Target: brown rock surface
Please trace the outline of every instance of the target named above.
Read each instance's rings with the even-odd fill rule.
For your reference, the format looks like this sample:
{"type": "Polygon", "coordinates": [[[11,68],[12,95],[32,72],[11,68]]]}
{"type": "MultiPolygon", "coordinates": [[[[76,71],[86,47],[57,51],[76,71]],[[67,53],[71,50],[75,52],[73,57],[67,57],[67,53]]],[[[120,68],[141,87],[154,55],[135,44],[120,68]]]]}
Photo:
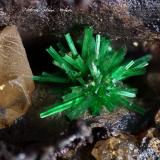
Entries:
{"type": "Polygon", "coordinates": [[[32,72],[29,65],[24,47],[23,46],[21,39],[17,30],[15,26],[11,26],[4,28],[0,33],[0,128],[2,128],[6,127],[12,123],[16,119],[25,113],[31,103],[31,94],[34,89],[34,84],[31,78],[32,78],[32,72]]]}
{"type": "Polygon", "coordinates": [[[45,0],[0,0],[0,8],[2,5],[2,9],[0,11],[0,18],[1,22],[0,26],[3,26],[11,24],[15,24],[18,28],[20,32],[23,37],[24,41],[28,40],[32,40],[33,37],[40,38],[41,36],[45,36],[52,37],[53,34],[58,37],[63,35],[64,33],[74,29],[77,30],[76,26],[91,25],[94,27],[95,32],[99,32],[102,34],[107,35],[113,39],[121,39],[125,41],[129,42],[133,40],[138,40],[142,42],[145,40],[154,39],[159,39],[159,28],[157,24],[154,24],[159,22],[159,13],[157,10],[160,3],[150,1],[150,5],[147,1],[141,3],[137,0],[132,1],[128,0],[123,1],[121,0],[85,0],[45,0]]]}
{"type": "Polygon", "coordinates": [[[92,149],[92,154],[96,159],[97,160],[109,160],[113,159],[118,160],[132,160],[136,158],[138,153],[137,143],[135,138],[134,136],[130,136],[122,134],[120,134],[120,135],[116,137],[112,137],[106,140],[98,141],[94,147],[93,151],[92,149]]]}

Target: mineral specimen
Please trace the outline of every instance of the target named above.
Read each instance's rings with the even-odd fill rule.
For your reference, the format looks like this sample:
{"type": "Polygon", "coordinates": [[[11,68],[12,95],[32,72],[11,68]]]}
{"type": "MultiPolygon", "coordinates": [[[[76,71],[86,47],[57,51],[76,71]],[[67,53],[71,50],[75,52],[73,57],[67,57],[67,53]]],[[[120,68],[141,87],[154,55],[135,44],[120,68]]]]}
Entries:
{"type": "Polygon", "coordinates": [[[12,124],[15,120],[26,112],[28,108],[31,103],[31,94],[34,89],[34,83],[31,78],[32,78],[32,72],[29,65],[24,47],[23,46],[21,39],[17,30],[15,26],[9,26],[5,28],[0,32],[0,128],[3,128],[8,126],[12,124]]]}
{"type": "Polygon", "coordinates": [[[92,155],[94,156],[96,160],[112,160],[110,159],[123,160],[121,159],[125,160],[134,159],[136,158],[138,153],[138,149],[136,140],[134,136],[130,136],[122,134],[121,134],[117,137],[112,137],[106,140],[102,140],[97,142],[92,151],[92,155]]]}

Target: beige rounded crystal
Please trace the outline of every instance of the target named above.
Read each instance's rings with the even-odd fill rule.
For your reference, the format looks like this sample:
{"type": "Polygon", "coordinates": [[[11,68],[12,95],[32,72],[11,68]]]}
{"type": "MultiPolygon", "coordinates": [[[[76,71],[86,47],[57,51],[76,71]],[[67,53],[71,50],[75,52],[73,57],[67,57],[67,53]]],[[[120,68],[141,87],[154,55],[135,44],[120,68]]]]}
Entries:
{"type": "Polygon", "coordinates": [[[34,83],[32,80],[32,72],[29,65],[26,53],[24,48],[19,34],[17,30],[16,26],[8,26],[3,29],[0,33],[0,128],[3,128],[9,126],[19,117],[23,115],[31,104],[31,95],[34,89],[34,83]]]}

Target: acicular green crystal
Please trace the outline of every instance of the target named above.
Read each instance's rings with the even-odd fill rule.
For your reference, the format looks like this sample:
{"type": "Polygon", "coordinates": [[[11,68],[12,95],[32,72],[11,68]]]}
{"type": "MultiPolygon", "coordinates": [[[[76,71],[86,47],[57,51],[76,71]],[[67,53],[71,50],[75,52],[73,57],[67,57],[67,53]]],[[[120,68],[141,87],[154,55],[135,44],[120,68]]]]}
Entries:
{"type": "Polygon", "coordinates": [[[147,66],[151,57],[150,55],[146,55],[143,57],[135,60],[125,61],[126,48],[124,47],[117,50],[113,49],[110,40],[98,35],[94,38],[93,34],[93,30],[90,26],[84,30],[84,37],[81,45],[82,49],[81,54],[79,54],[69,33],[65,35],[66,40],[68,44],[70,51],[66,52],[66,50],[62,44],[58,42],[59,53],[54,48],[50,47],[47,50],[53,59],[53,64],[59,67],[65,71],[66,75],[65,77],[61,77],[44,72],[39,76],[34,76],[33,79],[37,81],[48,82],[61,83],[72,84],[70,87],[71,91],[62,97],[64,101],[60,104],[55,106],[53,105],[51,106],[52,108],[40,114],[40,117],[43,118],[65,111],[65,114],[71,119],[75,119],[79,117],[88,110],[91,114],[95,115],[99,115],[104,106],[108,111],[112,111],[119,106],[123,106],[138,113],[142,114],[146,111],[144,109],[138,106],[133,103],[133,98],[136,98],[137,89],[129,87],[122,81],[130,77],[144,74],[147,66]]]}

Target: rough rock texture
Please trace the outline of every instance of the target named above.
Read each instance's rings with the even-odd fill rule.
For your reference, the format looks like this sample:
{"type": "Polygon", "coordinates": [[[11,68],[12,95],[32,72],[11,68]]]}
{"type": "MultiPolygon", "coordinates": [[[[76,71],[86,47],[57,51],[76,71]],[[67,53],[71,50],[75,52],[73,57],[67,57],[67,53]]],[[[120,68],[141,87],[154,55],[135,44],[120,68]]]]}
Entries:
{"type": "Polygon", "coordinates": [[[10,26],[12,27],[7,27],[0,32],[0,128],[3,128],[8,126],[13,123],[13,121],[25,113],[30,105],[31,105],[31,95],[34,89],[34,83],[32,80],[32,72],[29,65],[24,47],[23,46],[21,39],[17,30],[15,26],[10,26]]]}
{"type": "Polygon", "coordinates": [[[112,137],[109,138],[105,140],[101,140],[96,143],[92,151],[92,155],[97,159],[95,160],[109,160],[113,159],[118,160],[157,160],[160,156],[160,138],[159,129],[157,128],[151,128],[142,136],[142,140],[141,141],[140,137],[132,136],[131,135],[119,134],[118,136],[112,137]]]}
{"type": "MultiPolygon", "coordinates": [[[[133,134],[138,133],[142,130],[142,128],[146,127],[150,121],[154,116],[153,114],[147,114],[144,116],[138,114],[128,110],[124,108],[118,108],[118,109],[111,113],[105,111],[99,116],[93,117],[84,115],[83,119],[85,119],[88,124],[90,124],[91,127],[94,131],[95,137],[97,133],[98,134],[101,134],[98,136],[100,139],[100,135],[101,135],[101,138],[110,136],[115,136],[121,133],[133,134]]],[[[146,108],[148,107],[146,106],[145,106],[146,108]]]]}
{"type": "Polygon", "coordinates": [[[141,143],[139,151],[139,155],[138,155],[137,159],[142,160],[149,160],[147,159],[155,160],[159,159],[160,155],[160,134],[159,129],[154,128],[150,128],[144,136],[141,143]]]}
{"type": "Polygon", "coordinates": [[[149,0],[139,1],[141,0],[124,0],[126,1],[118,0],[86,0],[88,1],[81,0],[77,1],[73,0],[27,0],[12,0],[4,1],[6,0],[1,0],[0,3],[1,8],[0,13],[1,26],[15,24],[18,28],[25,42],[28,39],[39,38],[42,36],[52,37],[53,35],[57,37],[62,36],[66,32],[73,29],[77,31],[77,26],[91,25],[94,26],[95,32],[99,32],[103,34],[107,35],[113,39],[121,39],[125,41],[132,41],[136,40],[141,41],[152,39],[159,38],[159,20],[160,12],[158,8],[160,5],[159,1],[149,0]]]}
{"type": "Polygon", "coordinates": [[[136,159],[136,158],[138,154],[138,149],[136,139],[134,136],[130,136],[122,134],[120,134],[120,135],[116,137],[112,137],[106,140],[98,141],[95,145],[92,151],[92,155],[97,159],[95,160],[109,160],[113,159],[118,160],[132,160],[136,159]]]}

